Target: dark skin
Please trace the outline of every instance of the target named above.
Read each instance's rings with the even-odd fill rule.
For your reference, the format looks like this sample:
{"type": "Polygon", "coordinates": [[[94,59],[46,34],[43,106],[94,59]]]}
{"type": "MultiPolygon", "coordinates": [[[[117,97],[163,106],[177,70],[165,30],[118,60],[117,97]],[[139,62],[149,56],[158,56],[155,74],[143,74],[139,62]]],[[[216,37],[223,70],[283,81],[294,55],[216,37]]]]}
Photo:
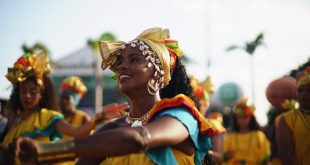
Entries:
{"type": "MultiPolygon", "coordinates": [[[[282,164],[285,165],[289,165],[294,164],[294,157],[295,153],[294,148],[294,142],[293,135],[291,131],[284,118],[282,117],[276,127],[276,136],[277,146],[280,152],[280,156],[282,164]]],[[[310,84],[305,84],[307,85],[300,85],[297,90],[297,99],[300,105],[300,109],[310,109],[310,84]]],[[[303,111],[300,112],[304,113],[303,111]]]]}
{"type": "MultiPolygon", "coordinates": [[[[118,86],[121,92],[127,95],[131,106],[130,110],[132,117],[141,117],[146,113],[161,99],[158,92],[154,95],[149,94],[147,90],[147,83],[154,74],[154,66],[150,67],[147,67],[148,62],[137,47],[135,48],[128,46],[123,51],[115,65],[113,67],[115,68],[118,80],[118,86]]],[[[108,157],[125,155],[140,152],[142,144],[139,138],[139,132],[137,127],[130,127],[121,120],[118,120],[113,126],[102,128],[95,135],[75,139],[76,146],[75,151],[78,157],[86,158],[88,159],[81,159],[80,164],[97,164],[94,161],[108,157]]],[[[147,145],[151,148],[163,146],[170,146],[188,155],[194,154],[195,150],[186,128],[181,122],[174,118],[170,117],[162,117],[154,121],[148,123],[144,125],[151,137],[147,145]]],[[[32,146],[28,140],[20,140],[17,144],[18,148],[17,152],[21,158],[29,154],[33,153],[32,146]]]]}

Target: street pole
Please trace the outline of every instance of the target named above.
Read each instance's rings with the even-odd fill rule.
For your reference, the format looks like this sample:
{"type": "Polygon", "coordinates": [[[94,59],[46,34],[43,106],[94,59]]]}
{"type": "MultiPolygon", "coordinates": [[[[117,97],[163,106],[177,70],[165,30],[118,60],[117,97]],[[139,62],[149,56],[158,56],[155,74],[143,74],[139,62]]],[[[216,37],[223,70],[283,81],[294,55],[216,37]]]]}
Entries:
{"type": "Polygon", "coordinates": [[[97,52],[94,56],[94,71],[96,83],[95,90],[95,111],[96,113],[100,112],[102,107],[103,91],[103,80],[102,82],[103,76],[103,72],[101,68],[101,61],[100,54],[99,56],[97,52]]]}

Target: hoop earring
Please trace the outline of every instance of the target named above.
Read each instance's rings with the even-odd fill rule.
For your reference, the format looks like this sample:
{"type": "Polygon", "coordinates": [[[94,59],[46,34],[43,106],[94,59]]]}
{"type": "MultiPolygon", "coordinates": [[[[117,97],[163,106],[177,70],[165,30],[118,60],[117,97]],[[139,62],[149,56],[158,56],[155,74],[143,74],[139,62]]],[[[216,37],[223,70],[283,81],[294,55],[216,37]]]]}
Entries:
{"type": "Polygon", "coordinates": [[[154,79],[153,79],[149,80],[149,81],[147,85],[147,89],[149,93],[149,94],[154,95],[158,92],[158,86],[156,86],[156,83],[154,79]]]}

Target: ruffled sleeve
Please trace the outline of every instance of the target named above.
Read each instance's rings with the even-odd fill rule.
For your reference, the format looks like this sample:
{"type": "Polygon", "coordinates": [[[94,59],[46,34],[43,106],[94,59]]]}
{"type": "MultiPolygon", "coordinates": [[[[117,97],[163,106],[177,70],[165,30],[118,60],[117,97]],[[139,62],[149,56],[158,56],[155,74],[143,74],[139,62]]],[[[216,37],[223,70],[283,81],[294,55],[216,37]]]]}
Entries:
{"type": "MultiPolygon", "coordinates": [[[[173,117],[174,118],[181,122],[187,129],[189,133],[189,135],[194,144],[195,148],[195,164],[200,164],[203,159],[205,155],[211,147],[211,142],[209,137],[201,134],[199,129],[198,122],[193,116],[186,108],[187,107],[180,107],[176,108],[170,109],[163,111],[162,111],[157,115],[155,119],[165,116],[173,117]]],[[[148,153],[146,153],[151,160],[156,164],[162,164],[169,163],[176,164],[176,161],[173,155],[170,147],[163,147],[161,148],[151,149],[146,152],[148,153]],[[162,161],[164,162],[166,163],[162,163],[162,161]]]]}
{"type": "Polygon", "coordinates": [[[63,135],[58,132],[57,132],[55,128],[57,120],[64,119],[64,116],[61,114],[55,111],[49,110],[43,108],[37,115],[35,115],[32,131],[26,131],[22,133],[22,135],[27,137],[34,138],[37,136],[41,135],[42,136],[49,136],[49,140],[52,142],[53,142],[60,139],[62,136],[63,135]]]}

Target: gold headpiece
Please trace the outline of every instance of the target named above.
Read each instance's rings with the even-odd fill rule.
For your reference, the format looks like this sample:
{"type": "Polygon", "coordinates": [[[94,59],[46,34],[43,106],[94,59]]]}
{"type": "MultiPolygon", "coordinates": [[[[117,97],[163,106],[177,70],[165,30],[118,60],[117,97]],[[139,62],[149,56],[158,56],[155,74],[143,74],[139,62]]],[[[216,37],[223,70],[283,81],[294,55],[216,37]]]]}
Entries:
{"type": "Polygon", "coordinates": [[[60,87],[62,90],[69,89],[70,89],[74,91],[80,95],[84,95],[87,91],[87,88],[83,82],[83,81],[80,77],[74,76],[70,76],[68,77],[62,81],[61,85],[60,83],[60,87]]]}
{"type": "Polygon", "coordinates": [[[300,72],[297,76],[297,87],[300,87],[302,85],[309,85],[310,83],[310,66],[309,66],[305,68],[303,72],[300,72]]]}
{"type": "Polygon", "coordinates": [[[17,60],[14,64],[13,68],[8,68],[8,72],[6,76],[6,77],[12,84],[16,84],[22,82],[28,78],[28,77],[32,77],[32,76],[36,78],[37,82],[41,89],[44,89],[43,76],[43,75],[47,75],[51,73],[51,68],[49,64],[49,60],[47,55],[46,53],[42,53],[38,55],[34,54],[26,53],[17,60]]]}
{"type": "Polygon", "coordinates": [[[156,56],[159,60],[160,66],[163,72],[163,86],[166,86],[169,82],[171,78],[170,71],[171,67],[173,67],[173,62],[171,62],[171,56],[169,55],[174,55],[180,57],[182,56],[182,51],[178,47],[177,41],[169,40],[169,30],[160,28],[152,28],[144,31],[134,40],[128,43],[121,41],[100,41],[99,44],[100,52],[103,60],[102,65],[103,70],[112,65],[113,65],[116,60],[116,56],[120,54],[119,50],[124,49],[127,44],[132,44],[133,48],[136,45],[140,45],[140,50],[146,53],[142,55],[146,55],[151,54],[156,56]],[[151,47],[150,51],[148,47],[151,47]]]}
{"type": "Polygon", "coordinates": [[[255,110],[255,106],[254,105],[250,105],[248,102],[248,99],[246,98],[242,98],[236,103],[236,107],[235,105],[233,112],[238,115],[246,116],[251,117],[249,116],[253,116],[255,110]]]}

